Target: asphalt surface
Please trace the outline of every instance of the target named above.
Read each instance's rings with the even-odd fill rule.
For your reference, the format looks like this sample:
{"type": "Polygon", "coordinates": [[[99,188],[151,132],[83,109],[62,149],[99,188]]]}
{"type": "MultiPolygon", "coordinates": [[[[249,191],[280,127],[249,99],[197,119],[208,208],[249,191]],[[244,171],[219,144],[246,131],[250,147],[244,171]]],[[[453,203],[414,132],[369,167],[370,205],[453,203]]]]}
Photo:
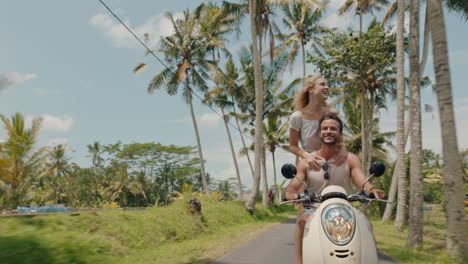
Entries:
{"type": "MultiPolygon", "coordinates": [[[[294,263],[295,258],[294,251],[294,229],[296,219],[293,218],[280,225],[274,227],[252,240],[222,257],[210,263],[211,264],[283,264],[294,263]]],[[[379,264],[392,264],[397,263],[389,257],[379,253],[379,264]]]]}

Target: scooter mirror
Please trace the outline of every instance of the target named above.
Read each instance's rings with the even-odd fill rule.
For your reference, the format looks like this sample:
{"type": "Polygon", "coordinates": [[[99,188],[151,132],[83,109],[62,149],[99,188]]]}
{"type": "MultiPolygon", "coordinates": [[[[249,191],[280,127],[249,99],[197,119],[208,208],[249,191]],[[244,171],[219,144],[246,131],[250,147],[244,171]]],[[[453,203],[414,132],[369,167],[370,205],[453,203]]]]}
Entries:
{"type": "Polygon", "coordinates": [[[290,179],[294,178],[297,172],[296,167],[292,164],[291,164],[287,163],[289,164],[284,164],[281,169],[281,172],[284,177],[288,179],[290,179]]]}
{"type": "Polygon", "coordinates": [[[385,170],[385,166],[382,162],[376,161],[378,162],[375,162],[371,165],[369,170],[370,174],[374,176],[375,177],[379,177],[384,174],[385,170]]]}

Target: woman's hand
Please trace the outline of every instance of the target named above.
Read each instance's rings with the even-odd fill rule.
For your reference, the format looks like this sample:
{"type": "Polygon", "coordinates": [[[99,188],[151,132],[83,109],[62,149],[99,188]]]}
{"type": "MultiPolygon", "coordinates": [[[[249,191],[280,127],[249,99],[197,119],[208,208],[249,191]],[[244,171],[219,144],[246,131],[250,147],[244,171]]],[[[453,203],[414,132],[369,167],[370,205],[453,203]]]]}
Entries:
{"type": "Polygon", "coordinates": [[[318,156],[315,154],[310,153],[306,152],[303,152],[302,157],[305,161],[307,165],[308,168],[315,171],[319,171],[322,167],[322,165],[325,161],[324,159],[319,156],[318,156]]]}

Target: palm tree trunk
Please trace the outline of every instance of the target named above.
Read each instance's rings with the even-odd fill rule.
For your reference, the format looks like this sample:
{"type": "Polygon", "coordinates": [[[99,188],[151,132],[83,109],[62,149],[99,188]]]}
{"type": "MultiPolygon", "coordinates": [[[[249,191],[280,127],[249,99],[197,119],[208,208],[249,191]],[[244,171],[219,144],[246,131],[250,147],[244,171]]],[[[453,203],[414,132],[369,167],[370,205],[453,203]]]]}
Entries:
{"type": "Polygon", "coordinates": [[[198,129],[196,119],[193,108],[191,92],[191,90],[189,86],[188,69],[186,69],[186,76],[187,74],[186,80],[187,100],[189,104],[190,111],[195,132],[198,150],[200,160],[201,172],[202,179],[204,191],[205,191],[205,194],[209,195],[209,191],[205,172],[204,161],[200,140],[199,132],[198,129]]]}
{"type": "Polygon", "coordinates": [[[463,259],[464,255],[464,246],[465,242],[464,231],[466,231],[464,204],[463,174],[461,170],[462,166],[458,150],[456,130],[453,109],[452,92],[449,67],[447,43],[443,13],[443,8],[440,0],[429,0],[430,6],[430,22],[432,29],[432,41],[434,62],[434,66],[436,81],[436,89],[439,108],[442,135],[443,151],[443,171],[445,191],[447,228],[447,249],[450,256],[456,259],[463,259]]]}
{"type": "Polygon", "coordinates": [[[429,5],[427,2],[426,4],[425,20],[424,29],[423,48],[419,71],[420,77],[423,76],[424,71],[428,55],[429,41],[430,26],[429,19],[429,5]]]}
{"type": "Polygon", "coordinates": [[[223,107],[221,107],[221,111],[223,118],[224,123],[230,146],[231,154],[232,154],[233,162],[235,167],[237,180],[239,188],[239,198],[242,198],[243,196],[243,192],[240,174],[235,151],[233,146],[231,134],[228,125],[227,116],[225,115],[223,107]]]}
{"type": "MultiPolygon", "coordinates": [[[[397,49],[397,153],[396,174],[394,175],[398,180],[398,200],[395,225],[397,230],[401,232],[406,224],[407,196],[407,182],[406,173],[405,150],[405,125],[404,121],[405,95],[404,63],[404,27],[405,5],[405,0],[398,0],[398,7],[397,28],[396,32],[397,36],[397,43],[396,41],[397,49]]],[[[388,213],[386,208],[387,215],[391,215],[391,210],[389,207],[388,213]]]]}
{"type": "MultiPolygon", "coordinates": [[[[403,172],[402,170],[406,182],[406,164],[404,164],[405,160],[405,148],[409,135],[409,131],[410,119],[408,118],[406,123],[404,126],[404,142],[402,147],[403,151],[402,160],[398,153],[399,148],[397,142],[397,158],[395,162],[395,166],[392,175],[392,181],[390,189],[388,196],[388,201],[391,203],[387,203],[383,216],[381,221],[384,222],[392,220],[392,212],[395,204],[395,200],[398,189],[399,177],[399,167],[400,162],[403,162],[403,172]]],[[[398,135],[398,129],[400,129],[400,126],[398,126],[397,131],[397,137],[398,135]]],[[[406,191],[404,198],[406,202],[406,191]]],[[[404,112],[403,117],[404,119],[404,112]]],[[[397,140],[398,143],[398,137],[397,140]]],[[[398,124],[398,119],[397,122],[398,124]]]]}
{"type": "Polygon", "coordinates": [[[374,123],[373,118],[374,112],[375,96],[375,92],[374,90],[370,90],[370,97],[368,109],[367,123],[368,125],[368,132],[366,136],[367,138],[367,150],[368,154],[367,167],[362,168],[365,170],[368,170],[372,161],[373,141],[373,131],[374,123]]]}
{"type": "Polygon", "coordinates": [[[361,89],[360,93],[361,101],[361,150],[361,163],[363,171],[367,177],[367,168],[366,170],[368,158],[367,137],[367,126],[366,124],[367,120],[366,115],[367,117],[367,111],[365,101],[366,101],[366,97],[364,85],[365,84],[361,83],[361,89]]]}
{"type": "Polygon", "coordinates": [[[423,213],[422,209],[423,201],[423,186],[422,163],[422,144],[421,121],[420,83],[419,68],[419,1],[410,1],[410,51],[409,55],[410,75],[410,114],[412,115],[411,134],[411,146],[410,183],[410,200],[409,215],[408,238],[407,245],[411,248],[416,248],[421,246],[423,237],[423,213]]]}
{"type": "Polygon", "coordinates": [[[261,153],[263,150],[263,131],[262,125],[263,97],[263,79],[260,62],[260,57],[258,50],[256,35],[257,31],[256,18],[256,0],[249,0],[250,27],[253,51],[254,76],[255,80],[256,113],[255,138],[255,150],[254,177],[251,197],[249,199],[245,204],[246,208],[249,212],[253,212],[255,208],[255,203],[259,190],[260,182],[261,160],[261,153]]]}
{"type": "Polygon", "coordinates": [[[263,150],[262,155],[262,176],[263,186],[262,199],[262,203],[265,208],[268,208],[269,206],[268,197],[269,199],[268,193],[269,195],[268,183],[267,179],[266,166],[266,152],[267,151],[263,150]]]}
{"type": "Polygon", "coordinates": [[[273,151],[271,152],[272,156],[273,171],[274,177],[274,184],[276,187],[277,197],[277,201],[280,202],[282,197],[281,196],[281,190],[278,184],[277,179],[276,166],[275,155],[275,151],[273,151]]]}
{"type": "Polygon", "coordinates": [[[306,67],[305,56],[305,52],[304,43],[302,41],[301,39],[302,58],[303,65],[303,77],[305,82],[306,72],[306,67]]]}
{"type": "MultiPolygon", "coordinates": [[[[240,127],[240,125],[236,110],[235,105],[234,106],[234,110],[237,127],[241,138],[242,144],[244,149],[248,150],[247,146],[244,139],[242,131],[240,127]]],[[[253,179],[254,177],[254,171],[250,157],[250,156],[247,150],[246,153],[246,154],[249,166],[251,171],[252,177],[253,179]]],[[[234,99],[231,101],[235,102],[234,99]]]]}

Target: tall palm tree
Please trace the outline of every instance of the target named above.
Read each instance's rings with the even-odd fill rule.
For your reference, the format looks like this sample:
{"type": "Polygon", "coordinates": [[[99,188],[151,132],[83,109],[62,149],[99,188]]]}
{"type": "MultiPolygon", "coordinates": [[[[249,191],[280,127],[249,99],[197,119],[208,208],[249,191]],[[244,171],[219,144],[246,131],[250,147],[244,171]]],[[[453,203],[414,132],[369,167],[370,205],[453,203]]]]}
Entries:
{"type": "Polygon", "coordinates": [[[442,134],[443,152],[443,158],[444,162],[443,169],[446,203],[447,233],[447,249],[450,256],[456,259],[463,259],[465,253],[464,248],[465,241],[464,232],[466,228],[464,220],[465,216],[463,203],[464,199],[462,163],[459,156],[453,109],[452,93],[448,58],[448,54],[445,25],[441,0],[429,0],[430,8],[430,21],[432,29],[432,41],[434,61],[434,68],[436,80],[436,87],[439,109],[442,134]]]}
{"type": "MultiPolygon", "coordinates": [[[[211,104],[214,104],[220,107],[222,116],[229,142],[232,157],[234,165],[236,172],[236,177],[238,185],[239,191],[239,198],[243,198],[243,191],[241,178],[236,156],[229,127],[229,115],[225,114],[225,110],[231,107],[235,104],[229,99],[233,97],[229,96],[231,86],[226,82],[224,81],[227,74],[222,72],[221,69],[216,69],[215,83],[217,83],[217,87],[213,89],[206,94],[206,101],[211,104]]],[[[235,68],[235,66],[231,58],[226,62],[226,72],[235,68]]]]}
{"type": "MultiPolygon", "coordinates": [[[[230,91],[228,90],[229,86],[220,89],[223,82],[222,74],[218,68],[218,62],[220,59],[219,51],[222,51],[230,57],[230,54],[227,50],[224,44],[228,41],[224,36],[234,30],[237,19],[235,16],[229,16],[226,9],[222,9],[212,2],[211,4],[203,4],[199,6],[197,10],[199,23],[201,27],[201,32],[205,36],[208,48],[211,52],[213,59],[216,66],[214,70],[215,74],[214,82],[216,86],[208,95],[208,102],[215,103],[221,110],[225,127],[229,142],[239,188],[239,197],[243,197],[243,192],[241,179],[236,157],[228,124],[228,120],[229,116],[225,114],[225,108],[233,104],[227,100],[230,91]]],[[[233,61],[229,61],[232,65],[233,61]]]]}
{"type": "MultiPolygon", "coordinates": [[[[204,189],[205,193],[209,195],[209,189],[207,183],[203,156],[197,124],[192,102],[192,87],[195,87],[202,91],[206,91],[208,88],[205,80],[209,79],[208,70],[216,65],[212,61],[205,59],[210,46],[206,42],[205,36],[201,33],[197,19],[195,14],[188,11],[184,11],[182,19],[175,20],[171,12],[167,12],[166,17],[170,20],[175,33],[172,35],[161,39],[159,51],[163,53],[169,66],[153,77],[148,87],[148,93],[152,93],[157,89],[164,87],[166,91],[169,95],[174,95],[178,93],[178,89],[182,86],[182,95],[189,106],[197,143],[204,189]]],[[[140,64],[133,70],[136,74],[145,64],[140,64]]]]}
{"type": "Polygon", "coordinates": [[[410,102],[411,126],[411,135],[410,142],[411,146],[410,183],[410,197],[408,239],[407,243],[409,247],[414,248],[418,247],[422,244],[423,232],[423,213],[422,209],[423,201],[423,187],[422,164],[422,145],[421,122],[420,84],[419,49],[419,1],[410,1],[410,39],[409,43],[410,49],[409,59],[410,75],[410,102]]]}
{"type": "Polygon", "coordinates": [[[253,183],[253,189],[251,197],[248,200],[245,205],[247,211],[254,212],[256,199],[258,195],[260,183],[261,159],[261,152],[263,148],[263,143],[262,139],[263,135],[261,113],[262,115],[263,103],[263,80],[261,66],[261,54],[259,51],[257,41],[258,30],[257,25],[258,16],[257,11],[257,0],[249,0],[249,8],[250,28],[251,34],[253,63],[254,69],[255,91],[256,126],[255,129],[255,154],[254,171],[255,175],[253,183]]]}
{"type": "MultiPolygon", "coordinates": [[[[407,195],[407,185],[405,155],[405,123],[404,119],[405,97],[404,63],[404,24],[405,0],[397,0],[398,5],[397,30],[396,28],[397,40],[397,98],[397,147],[396,176],[398,179],[398,202],[395,226],[396,226],[397,230],[402,231],[406,221],[407,195]]],[[[391,214],[390,206],[387,211],[387,215],[391,214]]]]}
{"type": "Polygon", "coordinates": [[[281,8],[284,14],[283,23],[290,33],[284,34],[278,34],[278,37],[283,41],[278,52],[281,52],[287,48],[290,48],[288,56],[291,62],[292,65],[298,53],[299,48],[301,49],[302,57],[303,78],[306,78],[305,57],[305,46],[311,42],[314,50],[319,50],[319,36],[328,30],[319,23],[323,17],[323,11],[329,1],[325,1],[322,6],[314,9],[313,10],[311,4],[302,4],[282,5],[281,8]]]}
{"type": "MultiPolygon", "coordinates": [[[[257,116],[256,108],[253,108],[252,103],[256,98],[250,93],[244,93],[244,97],[240,99],[246,103],[240,105],[246,108],[241,109],[244,114],[238,116],[245,122],[253,124],[259,117],[261,121],[273,118],[278,118],[290,115],[291,114],[289,110],[291,107],[294,92],[301,79],[296,79],[285,87],[283,85],[281,77],[287,65],[287,55],[284,53],[275,57],[273,63],[269,66],[263,64],[263,81],[265,90],[263,100],[265,103],[262,109],[260,116],[257,116]]],[[[251,83],[253,73],[248,65],[243,64],[250,60],[247,59],[249,52],[244,48],[241,57],[241,62],[244,72],[243,79],[245,83],[244,87],[249,87],[248,83],[251,83]]],[[[263,195],[266,207],[267,196],[266,171],[264,170],[263,179],[264,177],[264,188],[263,195]]],[[[261,139],[263,144],[264,140],[263,134],[261,139]]],[[[264,152],[265,148],[260,149],[264,152]]],[[[262,132],[264,129],[262,126],[262,132]]]]}

